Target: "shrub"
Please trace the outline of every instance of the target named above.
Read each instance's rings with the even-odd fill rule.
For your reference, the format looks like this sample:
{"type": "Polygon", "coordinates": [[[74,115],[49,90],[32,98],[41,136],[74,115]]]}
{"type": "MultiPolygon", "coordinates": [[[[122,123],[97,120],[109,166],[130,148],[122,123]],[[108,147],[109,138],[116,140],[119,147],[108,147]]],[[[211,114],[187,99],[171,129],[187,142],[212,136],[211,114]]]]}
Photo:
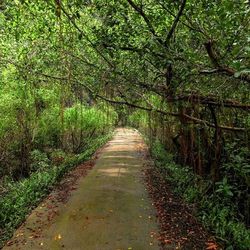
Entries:
{"type": "Polygon", "coordinates": [[[212,189],[212,183],[194,174],[190,168],[186,166],[180,166],[173,161],[173,156],[166,151],[159,141],[156,140],[153,144],[151,150],[152,155],[156,163],[156,167],[158,167],[166,179],[171,182],[175,193],[176,193],[182,197],[188,202],[196,203],[198,206],[198,216],[205,226],[212,231],[225,242],[226,248],[227,250],[234,249],[245,250],[249,249],[250,241],[250,231],[239,219],[237,211],[237,207],[232,198],[235,193],[237,193],[237,186],[232,186],[228,181],[227,177],[225,177],[220,181],[215,184],[212,189]],[[208,190],[212,190],[212,192],[207,192],[208,190]]]}
{"type": "Polygon", "coordinates": [[[46,170],[49,166],[50,165],[50,161],[47,156],[47,154],[36,149],[31,152],[31,160],[30,171],[32,172],[39,171],[37,170],[42,171],[46,170]]]}

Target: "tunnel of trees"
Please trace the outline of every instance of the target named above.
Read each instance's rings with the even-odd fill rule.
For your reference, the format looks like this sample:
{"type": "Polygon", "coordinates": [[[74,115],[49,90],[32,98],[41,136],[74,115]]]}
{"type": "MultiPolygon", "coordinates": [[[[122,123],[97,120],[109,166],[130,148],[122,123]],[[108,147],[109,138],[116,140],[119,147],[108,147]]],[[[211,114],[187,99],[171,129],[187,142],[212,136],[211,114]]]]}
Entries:
{"type": "Polygon", "coordinates": [[[1,0],[0,5],[0,239],[5,240],[13,228],[20,224],[28,210],[26,204],[30,198],[31,190],[36,190],[32,199],[33,205],[41,198],[40,193],[44,192],[72,165],[85,158],[83,153],[95,151],[109,136],[115,126],[130,126],[138,129],[147,139],[157,161],[171,160],[171,170],[161,166],[163,175],[171,173],[176,176],[175,185],[183,185],[186,197],[191,202],[200,202],[200,218],[207,227],[218,235],[229,249],[249,249],[250,203],[249,187],[250,183],[250,155],[249,151],[250,103],[250,10],[249,1],[241,0],[168,0],[122,0],[116,1],[94,0],[1,0]],[[18,189],[25,197],[21,201],[18,189]]]}

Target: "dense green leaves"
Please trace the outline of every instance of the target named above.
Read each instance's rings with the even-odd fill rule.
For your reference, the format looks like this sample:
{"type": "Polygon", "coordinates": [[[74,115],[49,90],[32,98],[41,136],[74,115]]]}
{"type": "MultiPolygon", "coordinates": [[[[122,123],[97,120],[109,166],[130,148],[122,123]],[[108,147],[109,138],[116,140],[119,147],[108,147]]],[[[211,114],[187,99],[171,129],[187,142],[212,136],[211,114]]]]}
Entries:
{"type": "MultiPolygon", "coordinates": [[[[242,190],[249,190],[248,156],[244,153],[243,159],[230,157],[234,153],[240,157],[248,146],[250,120],[249,115],[249,68],[249,27],[250,10],[248,1],[206,0],[201,1],[125,0],[116,1],[90,0],[86,1],[72,0],[53,1],[5,0],[0,6],[0,176],[10,175],[16,178],[29,176],[34,152],[48,153],[59,150],[74,153],[78,153],[88,148],[91,140],[106,132],[119,120],[119,124],[129,123],[147,133],[151,139],[158,137],[169,150],[176,154],[175,158],[178,162],[191,167],[195,173],[212,182],[214,187],[231,197],[231,192],[239,198],[240,204],[246,204],[244,200],[246,196],[242,190]],[[241,194],[233,193],[238,184],[241,194]],[[237,149],[229,147],[237,143],[237,149]]],[[[249,215],[244,207],[243,221],[249,224],[249,215]]],[[[197,194],[190,189],[190,193],[197,194]]]]}
{"type": "Polygon", "coordinates": [[[211,183],[207,180],[203,180],[191,172],[189,168],[180,166],[173,162],[173,156],[167,152],[165,150],[163,146],[159,141],[155,141],[151,148],[152,155],[156,161],[156,165],[166,179],[171,183],[174,190],[177,194],[182,196],[187,201],[193,203],[195,202],[198,207],[198,214],[201,221],[203,221],[204,225],[214,231],[224,242],[226,249],[248,249],[250,238],[249,230],[239,219],[237,213],[237,202],[232,201],[233,192],[240,192],[239,187],[234,187],[228,182],[227,177],[224,177],[222,181],[217,183],[213,192],[208,192],[211,183]]]}

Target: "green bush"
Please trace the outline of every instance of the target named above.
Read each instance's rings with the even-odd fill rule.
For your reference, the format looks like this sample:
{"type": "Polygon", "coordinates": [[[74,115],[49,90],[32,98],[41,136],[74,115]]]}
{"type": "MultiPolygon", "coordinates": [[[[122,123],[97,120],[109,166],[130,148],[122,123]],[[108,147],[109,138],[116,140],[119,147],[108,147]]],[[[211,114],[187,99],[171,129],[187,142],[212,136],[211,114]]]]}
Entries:
{"type": "Polygon", "coordinates": [[[50,157],[52,164],[57,166],[64,162],[67,157],[67,155],[64,151],[60,149],[55,149],[57,150],[53,150],[50,154],[50,157]]]}
{"type": "Polygon", "coordinates": [[[30,171],[32,172],[39,171],[37,170],[42,171],[46,170],[49,166],[50,165],[50,161],[47,156],[47,154],[36,149],[31,152],[31,160],[30,171]]]}

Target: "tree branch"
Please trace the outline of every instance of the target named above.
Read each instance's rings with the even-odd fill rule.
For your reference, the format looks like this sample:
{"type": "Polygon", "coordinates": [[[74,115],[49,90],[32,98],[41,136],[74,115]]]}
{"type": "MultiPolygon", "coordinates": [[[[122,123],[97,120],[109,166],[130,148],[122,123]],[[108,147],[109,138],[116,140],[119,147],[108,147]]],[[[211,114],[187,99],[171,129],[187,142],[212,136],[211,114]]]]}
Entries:
{"type": "Polygon", "coordinates": [[[207,122],[209,121],[202,120],[198,118],[191,116],[190,116],[186,114],[182,114],[183,117],[198,124],[204,124],[206,126],[214,128],[219,128],[223,130],[233,131],[238,132],[245,132],[246,130],[245,128],[233,127],[221,125],[217,125],[217,127],[215,124],[211,123],[207,122]]]}
{"type": "MultiPolygon", "coordinates": [[[[216,128],[216,125],[212,123],[207,122],[209,121],[202,120],[198,118],[181,113],[168,112],[152,107],[154,106],[148,107],[141,106],[133,103],[130,103],[126,101],[116,101],[95,93],[87,86],[78,81],[76,81],[77,83],[82,85],[84,87],[95,97],[105,101],[111,103],[111,104],[124,105],[139,109],[151,112],[154,112],[159,113],[166,116],[170,116],[179,117],[180,119],[184,118],[197,124],[202,124],[209,127],[216,128]]],[[[221,125],[217,125],[217,128],[219,128],[223,130],[238,132],[245,132],[246,130],[245,128],[233,127],[221,125]]]]}
{"type": "Polygon", "coordinates": [[[183,95],[177,95],[174,97],[169,97],[166,99],[170,102],[181,101],[187,101],[187,102],[200,104],[207,105],[211,105],[219,107],[236,108],[241,109],[246,111],[250,111],[250,104],[243,104],[234,100],[219,100],[218,98],[211,96],[204,96],[197,94],[185,94],[183,95]]]}
{"type": "Polygon", "coordinates": [[[94,44],[83,30],[80,29],[72,17],[70,16],[62,5],[61,3],[61,9],[66,16],[72,24],[78,31],[81,35],[82,36],[84,37],[91,46],[97,53],[100,56],[105,60],[103,61],[106,61],[109,66],[113,67],[113,65],[106,57],[94,44]]]}
{"type": "Polygon", "coordinates": [[[149,30],[160,44],[164,46],[164,43],[161,38],[157,35],[155,30],[153,26],[147,16],[144,11],[131,0],[127,0],[127,1],[130,5],[144,20],[147,25],[149,30]]]}
{"type": "Polygon", "coordinates": [[[181,15],[182,15],[186,4],[186,0],[182,0],[181,6],[177,15],[168,34],[165,42],[165,46],[168,47],[169,45],[170,40],[173,34],[180,19],[181,15]]]}
{"type": "Polygon", "coordinates": [[[213,65],[216,67],[217,71],[212,72],[215,73],[217,73],[216,72],[225,74],[229,76],[233,76],[234,77],[237,79],[240,79],[246,82],[250,83],[250,75],[246,73],[242,73],[238,76],[240,77],[235,77],[235,75],[235,74],[237,71],[232,68],[229,67],[221,64],[218,57],[217,56],[214,50],[213,45],[213,41],[211,40],[204,44],[205,47],[209,57],[213,65]]]}

